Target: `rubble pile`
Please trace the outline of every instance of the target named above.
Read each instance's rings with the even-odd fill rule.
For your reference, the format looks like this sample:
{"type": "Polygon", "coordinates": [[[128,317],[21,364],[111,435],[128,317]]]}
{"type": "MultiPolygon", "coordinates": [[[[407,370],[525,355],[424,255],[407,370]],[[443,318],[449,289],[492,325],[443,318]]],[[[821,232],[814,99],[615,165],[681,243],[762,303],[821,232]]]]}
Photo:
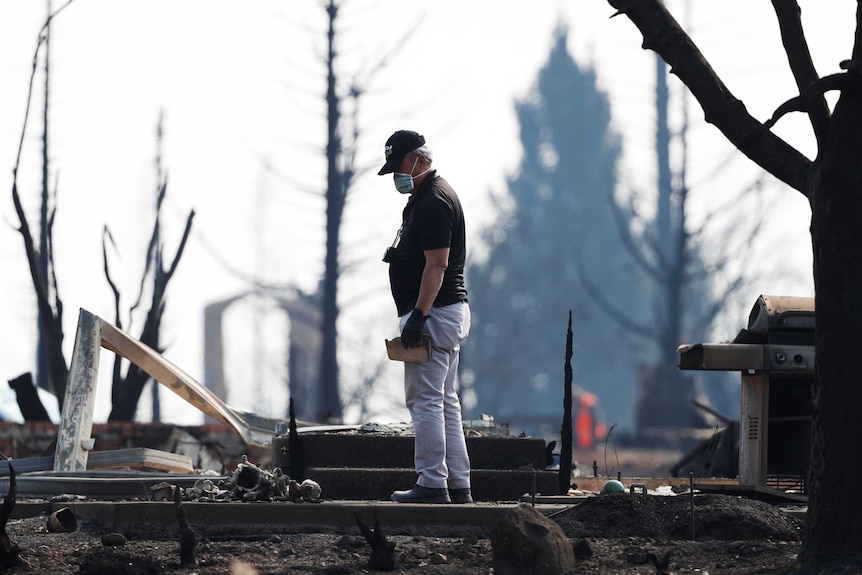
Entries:
{"type": "Polygon", "coordinates": [[[192,487],[184,488],[162,481],[150,488],[154,501],[173,500],[176,488],[180,490],[182,500],[201,502],[232,501],[260,501],[319,502],[321,495],[321,489],[318,483],[310,479],[305,479],[301,482],[292,479],[277,466],[271,471],[262,468],[249,461],[244,454],[233,472],[226,478],[216,482],[208,478],[200,478],[192,487]]]}

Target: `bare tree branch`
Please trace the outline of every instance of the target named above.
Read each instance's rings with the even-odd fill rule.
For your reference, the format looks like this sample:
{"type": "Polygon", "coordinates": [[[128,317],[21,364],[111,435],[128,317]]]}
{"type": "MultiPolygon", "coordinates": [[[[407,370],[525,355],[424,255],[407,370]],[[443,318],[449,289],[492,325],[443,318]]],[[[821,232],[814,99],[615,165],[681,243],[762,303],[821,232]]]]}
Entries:
{"type": "Polygon", "coordinates": [[[114,295],[115,319],[116,324],[119,329],[123,329],[123,324],[120,312],[120,292],[118,287],[112,278],[110,273],[107,252],[107,247],[108,243],[116,249],[116,244],[107,225],[103,227],[102,243],[103,259],[103,267],[106,279],[114,295]]]}
{"type": "Polygon", "coordinates": [[[158,247],[160,236],[160,213],[161,207],[166,191],[167,182],[165,178],[159,183],[159,187],[157,191],[156,208],[156,216],[146,252],[144,270],[141,276],[141,281],[138,296],[134,303],[130,309],[130,313],[137,309],[142,300],[145,289],[145,283],[151,268],[154,264],[154,255],[158,247]]]}
{"type": "MultiPolygon", "coordinates": [[[[635,245],[634,240],[634,236],[628,228],[628,222],[623,214],[623,210],[616,201],[611,201],[610,204],[619,237],[624,248],[637,265],[650,277],[657,282],[663,281],[663,274],[660,267],[664,267],[661,261],[661,256],[655,248],[655,243],[650,236],[649,232],[645,231],[641,236],[648,241],[640,247],[635,245]],[[654,265],[649,261],[644,253],[643,247],[648,247],[659,262],[659,266],[654,265]]],[[[630,203],[628,210],[632,216],[638,217],[637,213],[632,204],[630,203]]]]}
{"type": "Polygon", "coordinates": [[[610,5],[617,9],[619,14],[625,14],[638,28],[644,37],[643,48],[655,51],[671,66],[671,70],[691,91],[705,112],[705,121],[714,125],[743,153],[767,171],[811,199],[812,162],[794,148],[772,133],[764,130],[762,124],[750,115],[741,101],[736,98],[718,77],[697,47],[659,0],[608,0],[610,5]]]}
{"type": "Polygon", "coordinates": [[[195,231],[197,241],[204,249],[224,271],[238,280],[248,285],[250,290],[282,294],[286,293],[295,294],[296,290],[295,286],[290,283],[281,283],[267,282],[263,281],[253,273],[243,271],[237,268],[222,255],[221,253],[203,233],[199,229],[195,231]]]}
{"type": "Polygon", "coordinates": [[[47,283],[41,272],[37,263],[39,259],[27,218],[22,206],[17,189],[17,183],[13,178],[13,189],[12,191],[14,207],[19,218],[20,226],[18,230],[21,234],[23,238],[25,246],[25,252],[30,263],[30,273],[31,277],[37,297],[37,304],[46,317],[54,317],[54,311],[50,303],[50,297],[47,288],[47,283]]]}
{"type": "MultiPolygon", "coordinates": [[[[801,12],[797,0],[772,0],[773,5],[778,19],[783,45],[788,58],[789,64],[801,94],[819,78],[811,58],[810,52],[801,22],[801,12]]],[[[818,145],[818,150],[822,147],[828,129],[829,111],[826,101],[821,94],[819,98],[813,99],[809,107],[809,117],[818,145]]]]}
{"type": "Polygon", "coordinates": [[[168,269],[164,275],[164,282],[167,283],[171,278],[175,272],[180,259],[182,255],[190,233],[195,212],[193,209],[189,214],[187,219],[185,228],[179,245],[176,253],[168,269]]]}
{"type": "MultiPolygon", "coordinates": [[[[859,85],[859,78],[850,73],[840,73],[826,76],[809,85],[800,95],[785,102],[775,111],[773,115],[762,127],[767,130],[774,126],[781,117],[792,112],[805,112],[811,116],[816,113],[825,93],[829,91],[839,91],[851,88],[859,85]]],[[[818,139],[818,144],[822,144],[822,140],[818,139]]]]}
{"type": "MultiPolygon", "coordinates": [[[[123,324],[120,312],[120,293],[118,288],[110,274],[107,252],[107,244],[110,243],[116,250],[116,245],[107,225],[103,227],[102,247],[103,251],[103,267],[105,275],[114,296],[115,321],[118,328],[123,329],[123,324]]],[[[117,354],[112,365],[112,382],[115,387],[121,380],[122,358],[117,354]]]]}
{"type": "Polygon", "coordinates": [[[285,182],[291,189],[316,198],[325,198],[324,192],[312,185],[303,183],[285,170],[274,165],[270,165],[268,159],[263,158],[261,154],[257,154],[261,163],[265,165],[266,169],[275,175],[278,180],[285,182]]]}
{"type": "Polygon", "coordinates": [[[732,296],[738,292],[749,283],[741,275],[736,277],[734,281],[724,287],[723,297],[717,298],[700,314],[696,317],[691,319],[683,341],[690,341],[694,334],[702,333],[706,328],[710,326],[725,306],[727,301],[733,299],[732,296]]]}
{"type": "Polygon", "coordinates": [[[56,312],[56,316],[60,321],[63,316],[63,305],[59,290],[59,286],[56,275],[56,269],[54,257],[54,242],[53,237],[54,224],[56,220],[56,202],[58,186],[57,180],[55,180],[54,191],[52,196],[54,200],[54,206],[50,209],[46,224],[48,229],[47,238],[47,260],[50,277],[50,283],[47,287],[49,293],[53,288],[54,298],[54,305],[56,312]]]}
{"type": "Polygon", "coordinates": [[[402,33],[394,43],[392,48],[384,52],[375,60],[370,64],[360,66],[360,71],[366,72],[364,78],[355,82],[360,85],[369,85],[378,74],[384,70],[391,64],[394,57],[403,51],[403,47],[407,44],[409,40],[420,26],[425,17],[424,12],[417,16],[412,26],[405,28],[402,33]]]}
{"type": "Polygon", "coordinates": [[[621,327],[630,332],[652,341],[657,340],[660,331],[652,329],[633,321],[630,317],[630,315],[625,313],[605,297],[602,292],[589,278],[585,268],[579,262],[578,277],[579,281],[589,297],[621,327]]]}
{"type": "Polygon", "coordinates": [[[373,366],[371,371],[366,373],[362,377],[358,384],[343,398],[342,403],[345,410],[356,406],[359,410],[358,421],[365,421],[372,413],[370,409],[370,399],[372,393],[381,379],[386,367],[385,361],[378,361],[373,366]]]}
{"type": "Polygon", "coordinates": [[[30,111],[33,89],[33,85],[38,64],[38,55],[47,38],[46,34],[51,22],[54,18],[75,0],[68,0],[64,5],[49,15],[39,32],[36,48],[34,53],[26,103],[24,121],[19,142],[15,165],[13,169],[13,181],[16,180],[17,173],[23,148],[23,144],[30,111]]]}
{"type": "MultiPolygon", "coordinates": [[[[160,186],[153,232],[147,250],[147,259],[152,261],[145,265],[145,271],[141,281],[141,295],[148,279],[152,280],[152,292],[149,306],[139,338],[144,343],[159,352],[163,351],[159,335],[162,316],[165,308],[165,296],[168,284],[176,270],[191,232],[192,223],[195,214],[194,209],[189,213],[180,243],[169,267],[165,269],[162,265],[162,246],[158,245],[160,214],[166,189],[166,183],[160,186]]],[[[128,421],[133,419],[142,392],[149,378],[148,374],[132,363],[128,364],[125,377],[121,377],[120,360],[119,355],[114,362],[114,382],[112,390],[112,409],[108,419],[112,421],[128,421]]],[[[139,295],[136,307],[143,296],[139,295]]],[[[108,276],[109,283],[113,284],[108,276]]]]}
{"type": "MultiPolygon", "coordinates": [[[[751,194],[759,193],[762,189],[764,183],[765,175],[760,172],[753,181],[728,198],[720,204],[706,211],[702,219],[702,225],[692,233],[692,239],[699,240],[702,231],[708,228],[715,219],[728,213],[728,211],[737,206],[746,198],[750,197],[751,194]]],[[[763,220],[762,216],[759,221],[763,220]]]]}

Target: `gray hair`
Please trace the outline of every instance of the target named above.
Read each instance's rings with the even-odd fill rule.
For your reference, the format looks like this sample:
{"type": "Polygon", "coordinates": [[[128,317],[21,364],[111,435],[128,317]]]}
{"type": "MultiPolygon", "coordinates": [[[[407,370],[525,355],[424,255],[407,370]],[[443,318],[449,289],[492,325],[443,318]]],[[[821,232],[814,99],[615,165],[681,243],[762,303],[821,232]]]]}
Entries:
{"type": "Polygon", "coordinates": [[[426,160],[429,165],[433,162],[432,153],[429,147],[425,145],[423,145],[409,153],[408,155],[412,157],[423,156],[426,160]]]}

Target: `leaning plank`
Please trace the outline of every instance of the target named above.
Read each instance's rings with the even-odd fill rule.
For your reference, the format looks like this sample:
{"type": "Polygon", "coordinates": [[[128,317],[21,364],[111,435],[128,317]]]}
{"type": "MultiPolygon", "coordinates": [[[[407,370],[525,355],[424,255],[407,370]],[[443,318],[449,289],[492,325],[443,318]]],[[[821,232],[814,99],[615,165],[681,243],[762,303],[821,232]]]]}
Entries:
{"type": "MultiPolygon", "coordinates": [[[[94,451],[89,453],[87,469],[115,469],[120,468],[143,469],[152,469],[180,473],[194,473],[194,468],[190,457],[148,448],[128,448],[108,451],[94,451]]],[[[23,473],[52,470],[54,462],[54,456],[43,456],[11,460],[17,473],[23,473]]],[[[0,461],[0,476],[9,475],[9,467],[10,461],[0,461]]]]}
{"type": "Polygon", "coordinates": [[[283,421],[246,413],[228,406],[210,390],[199,383],[156,351],[107,322],[98,317],[102,347],[128,359],[156,380],[205,414],[231,427],[238,432],[247,443],[264,446],[271,445],[277,423],[283,421]]]}

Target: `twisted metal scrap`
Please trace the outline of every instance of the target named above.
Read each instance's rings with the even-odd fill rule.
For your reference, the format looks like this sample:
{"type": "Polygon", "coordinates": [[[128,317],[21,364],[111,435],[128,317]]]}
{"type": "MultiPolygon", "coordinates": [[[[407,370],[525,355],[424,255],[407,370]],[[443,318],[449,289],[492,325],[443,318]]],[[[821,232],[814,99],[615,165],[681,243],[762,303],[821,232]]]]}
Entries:
{"type": "Polygon", "coordinates": [[[172,500],[175,496],[175,491],[179,489],[181,498],[186,501],[208,502],[213,501],[265,501],[316,502],[320,500],[321,489],[318,483],[310,479],[305,479],[300,483],[292,479],[278,467],[270,471],[251,463],[244,454],[233,472],[226,478],[215,484],[211,479],[203,478],[196,481],[193,487],[184,489],[170,483],[162,482],[150,488],[154,500],[172,500]]]}

